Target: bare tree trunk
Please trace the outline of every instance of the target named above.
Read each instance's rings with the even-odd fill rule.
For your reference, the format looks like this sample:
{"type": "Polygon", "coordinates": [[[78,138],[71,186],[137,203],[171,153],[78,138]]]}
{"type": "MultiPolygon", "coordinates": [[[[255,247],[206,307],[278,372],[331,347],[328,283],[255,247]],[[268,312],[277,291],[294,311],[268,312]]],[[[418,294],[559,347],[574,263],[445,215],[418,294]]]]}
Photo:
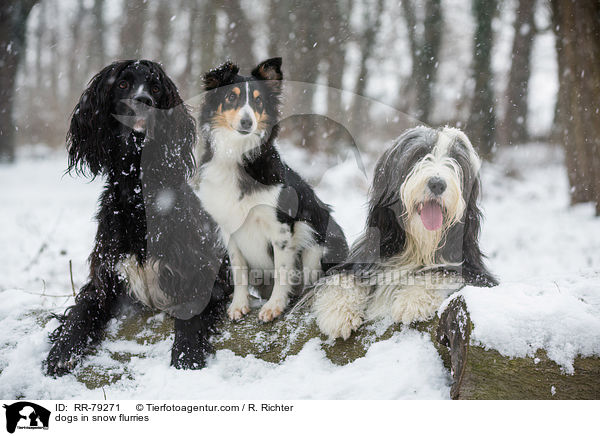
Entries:
{"type": "Polygon", "coordinates": [[[190,5],[188,24],[188,37],[186,51],[186,63],[183,71],[180,77],[179,83],[187,93],[194,92],[196,87],[196,82],[192,75],[194,65],[196,44],[196,36],[198,33],[198,16],[199,8],[198,1],[193,0],[190,5]]]}
{"type": "Polygon", "coordinates": [[[520,0],[517,8],[514,26],[514,36],[512,52],[512,60],[506,94],[508,102],[503,125],[504,136],[510,144],[528,141],[529,136],[527,130],[528,98],[528,86],[530,74],[531,53],[535,34],[534,12],[536,2],[529,0],[520,0]]]}
{"type": "Polygon", "coordinates": [[[92,13],[93,13],[93,41],[90,45],[90,67],[87,72],[88,77],[92,73],[101,69],[106,64],[106,51],[104,38],[106,27],[104,17],[104,8],[105,0],[95,0],[92,13]]]}
{"type": "Polygon", "coordinates": [[[204,8],[202,12],[203,21],[200,30],[200,43],[199,47],[201,55],[200,68],[202,73],[203,73],[214,67],[218,61],[216,48],[217,18],[215,12],[217,9],[217,0],[207,0],[204,4],[204,8]]]}
{"type": "Polygon", "coordinates": [[[255,64],[255,59],[253,53],[254,39],[250,30],[251,28],[245,13],[241,7],[240,0],[223,0],[223,7],[228,17],[229,23],[225,47],[225,52],[231,54],[232,60],[236,63],[243,69],[251,68],[255,64]]]}
{"type": "Polygon", "coordinates": [[[269,6],[268,27],[270,30],[269,35],[268,50],[269,56],[279,56],[284,58],[285,63],[289,57],[288,54],[290,50],[290,33],[292,30],[290,19],[290,11],[293,6],[291,0],[271,0],[269,6]]]}
{"type": "MultiPolygon", "coordinates": [[[[170,65],[170,58],[168,50],[168,44],[170,40],[172,31],[171,26],[171,0],[160,0],[155,14],[156,26],[156,36],[158,40],[158,45],[157,60],[166,65],[170,65]]],[[[191,34],[191,29],[189,29],[189,30],[191,34]]]]}
{"type": "MultiPolygon", "coordinates": [[[[49,54],[49,63],[48,67],[49,75],[49,84],[50,92],[49,96],[50,100],[48,106],[54,110],[61,111],[61,104],[58,93],[59,89],[58,81],[60,70],[61,56],[58,38],[58,30],[55,22],[49,26],[50,41],[49,54]]],[[[48,23],[52,23],[52,17],[58,15],[58,5],[50,3],[46,9],[48,23]]]]}
{"type": "Polygon", "coordinates": [[[421,74],[418,78],[418,88],[419,92],[417,99],[419,118],[426,123],[430,123],[430,114],[432,107],[432,91],[437,71],[441,41],[441,37],[443,33],[443,21],[441,4],[441,0],[427,0],[425,6],[424,36],[420,59],[421,69],[421,74]]]}
{"type": "Polygon", "coordinates": [[[0,5],[0,161],[13,161],[15,154],[15,126],[13,118],[15,91],[15,82],[18,68],[25,52],[26,42],[26,29],[27,19],[32,8],[38,0],[25,0],[9,1],[5,0],[0,5]]]}
{"type": "MultiPolygon", "coordinates": [[[[339,2],[326,2],[325,5],[327,9],[326,18],[327,30],[323,48],[325,52],[324,58],[328,60],[327,79],[328,87],[337,91],[342,90],[342,83],[345,67],[345,57],[346,43],[349,37],[349,31],[348,27],[349,17],[348,4],[345,11],[339,2]]],[[[328,111],[335,114],[341,114],[342,108],[341,93],[337,92],[328,92],[327,97],[327,103],[328,111]]]]}
{"type": "Polygon", "coordinates": [[[85,83],[85,79],[81,79],[81,69],[86,66],[82,64],[82,59],[80,49],[83,45],[82,38],[82,31],[83,21],[86,15],[86,11],[83,0],[78,0],[77,10],[73,17],[73,21],[70,26],[71,36],[71,44],[68,65],[68,82],[73,85],[68,88],[69,92],[66,99],[69,107],[74,106],[80,94],[80,89],[85,83]]]}
{"type": "Polygon", "coordinates": [[[37,92],[41,92],[44,75],[44,71],[42,59],[42,55],[43,39],[47,31],[46,18],[46,3],[42,2],[39,6],[38,21],[37,26],[34,33],[35,37],[35,85],[37,92]]]}
{"type": "Polygon", "coordinates": [[[476,21],[476,28],[474,38],[473,65],[472,70],[475,82],[475,88],[472,100],[470,117],[468,125],[468,132],[474,144],[479,150],[481,156],[486,159],[492,159],[495,143],[495,100],[491,84],[493,80],[491,69],[491,56],[493,35],[492,28],[492,19],[497,7],[496,0],[473,0],[473,11],[476,21]]]}
{"type": "MultiPolygon", "coordinates": [[[[289,96],[287,104],[309,111],[313,108],[315,89],[312,85],[316,83],[319,75],[319,65],[321,58],[321,45],[323,34],[323,16],[319,0],[309,0],[302,2],[298,0],[292,0],[289,7],[295,12],[295,18],[292,22],[291,33],[295,36],[290,40],[287,60],[284,64],[285,73],[288,80],[307,83],[306,87],[299,86],[295,91],[300,91],[301,87],[303,92],[295,92],[289,96]]],[[[319,144],[318,137],[323,128],[322,118],[316,115],[305,115],[296,118],[295,133],[300,135],[302,146],[310,150],[316,150],[319,144]]]]}
{"type": "Polygon", "coordinates": [[[430,123],[430,114],[433,106],[432,101],[432,92],[436,77],[444,23],[442,13],[441,0],[425,0],[425,19],[423,25],[422,36],[417,33],[417,19],[413,0],[404,0],[401,4],[406,22],[412,63],[411,86],[413,88],[416,106],[415,117],[426,123],[430,123]]]}
{"type": "Polygon", "coordinates": [[[121,47],[118,57],[130,59],[140,58],[143,47],[145,25],[147,18],[147,14],[148,6],[146,0],[126,0],[125,7],[123,12],[125,16],[125,20],[122,26],[120,35],[121,47]]]}
{"type": "Polygon", "coordinates": [[[353,131],[361,131],[361,123],[368,123],[369,116],[368,112],[368,108],[365,104],[365,93],[367,85],[368,75],[368,63],[373,54],[376,41],[377,33],[380,27],[381,19],[381,15],[383,8],[383,0],[376,0],[375,8],[372,10],[365,8],[365,12],[364,21],[365,31],[361,39],[362,43],[361,48],[361,61],[354,91],[354,98],[351,111],[351,116],[353,127],[353,131]]]}
{"type": "MultiPolygon", "coordinates": [[[[350,36],[349,19],[353,5],[352,1],[342,2],[324,2],[325,12],[325,26],[326,30],[323,34],[321,59],[327,59],[327,83],[326,100],[328,113],[336,115],[339,119],[343,119],[342,97],[343,79],[345,68],[346,45],[350,36]]],[[[325,121],[323,136],[328,142],[327,151],[333,151],[339,147],[344,133],[348,126],[340,126],[332,122],[325,121]]]]}
{"type": "Polygon", "coordinates": [[[600,3],[569,0],[552,0],[554,29],[557,37],[560,41],[558,53],[560,92],[562,96],[559,100],[564,106],[560,107],[561,117],[564,123],[563,138],[566,154],[567,171],[571,189],[571,200],[572,204],[591,201],[595,203],[596,214],[600,216],[600,112],[597,107],[600,100],[600,21],[600,3]]]}

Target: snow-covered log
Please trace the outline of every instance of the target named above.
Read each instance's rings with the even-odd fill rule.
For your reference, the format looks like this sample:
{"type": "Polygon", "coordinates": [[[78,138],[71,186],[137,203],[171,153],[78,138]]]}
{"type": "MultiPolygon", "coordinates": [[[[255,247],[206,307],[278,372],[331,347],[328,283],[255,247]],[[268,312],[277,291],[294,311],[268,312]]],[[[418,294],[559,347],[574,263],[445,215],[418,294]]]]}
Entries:
{"type": "Polygon", "coordinates": [[[454,381],[450,395],[454,399],[600,399],[600,357],[576,357],[573,362],[573,374],[568,374],[543,351],[538,351],[534,357],[522,357],[512,358],[504,356],[497,351],[473,343],[472,338],[473,324],[464,298],[460,296],[451,301],[441,315],[435,339],[449,351],[451,373],[454,381]]]}
{"type": "MultiPolygon", "coordinates": [[[[410,327],[382,322],[366,324],[348,340],[328,341],[319,331],[313,319],[306,309],[299,310],[273,323],[263,323],[257,318],[258,307],[240,321],[234,322],[224,320],[220,328],[220,333],[212,338],[215,350],[229,350],[241,357],[251,356],[272,363],[280,363],[298,354],[309,341],[315,341],[334,365],[345,365],[365,356],[372,345],[408,328],[416,330],[430,336],[453,380],[450,396],[454,399],[600,399],[600,357],[576,357],[572,364],[572,373],[551,360],[545,351],[539,351],[529,357],[507,357],[495,349],[487,348],[473,339],[474,325],[464,296],[459,295],[447,304],[440,317],[426,322],[414,323],[410,327]]],[[[140,345],[136,352],[119,353],[111,352],[111,358],[122,363],[145,357],[144,349],[159,342],[170,343],[168,339],[173,331],[172,318],[143,309],[123,316],[107,333],[107,342],[134,341],[140,345]]],[[[127,373],[115,372],[112,368],[87,365],[84,361],[83,368],[75,374],[77,379],[91,389],[110,384],[128,377],[127,373]]]]}

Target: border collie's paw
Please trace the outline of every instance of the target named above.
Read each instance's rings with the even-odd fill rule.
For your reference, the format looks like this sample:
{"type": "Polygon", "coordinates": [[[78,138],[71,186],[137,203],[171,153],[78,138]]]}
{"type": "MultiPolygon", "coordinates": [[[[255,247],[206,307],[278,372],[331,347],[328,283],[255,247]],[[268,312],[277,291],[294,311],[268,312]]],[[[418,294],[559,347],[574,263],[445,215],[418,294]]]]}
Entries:
{"type": "Polygon", "coordinates": [[[349,338],[352,332],[358,329],[363,323],[368,296],[368,291],[363,287],[350,283],[346,275],[335,275],[328,278],[323,284],[317,284],[315,300],[313,307],[313,311],[316,316],[316,321],[320,331],[332,339],[340,337],[345,340],[349,338]]]}
{"type": "Polygon", "coordinates": [[[249,313],[250,311],[249,303],[247,298],[237,300],[234,298],[227,311],[230,320],[234,321],[238,321],[245,315],[249,313]]]}
{"type": "Polygon", "coordinates": [[[281,299],[269,299],[262,307],[260,311],[258,316],[261,321],[265,322],[269,322],[280,316],[283,312],[286,306],[285,300],[281,299]]]}
{"type": "Polygon", "coordinates": [[[398,293],[392,304],[391,311],[391,315],[396,322],[400,322],[404,324],[409,324],[413,322],[429,320],[434,316],[437,310],[446,297],[445,293],[439,290],[434,290],[418,288],[412,289],[401,289],[397,291],[398,293]]]}
{"type": "Polygon", "coordinates": [[[207,355],[213,352],[213,348],[208,341],[199,341],[195,344],[191,344],[187,341],[177,341],[173,344],[171,358],[171,366],[172,366],[178,369],[188,370],[186,369],[196,370],[204,368],[206,364],[207,355]]]}

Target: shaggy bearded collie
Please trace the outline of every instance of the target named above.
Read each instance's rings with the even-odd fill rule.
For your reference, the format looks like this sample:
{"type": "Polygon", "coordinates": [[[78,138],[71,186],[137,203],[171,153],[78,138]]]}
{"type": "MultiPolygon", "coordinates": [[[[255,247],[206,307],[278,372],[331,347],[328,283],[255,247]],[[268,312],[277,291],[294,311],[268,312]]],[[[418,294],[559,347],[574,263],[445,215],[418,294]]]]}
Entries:
{"type": "Polygon", "coordinates": [[[437,130],[426,127],[418,127],[405,132],[379,160],[376,166],[369,201],[369,209],[365,233],[353,246],[348,260],[316,285],[313,307],[319,329],[331,338],[341,337],[345,339],[366,320],[389,317],[397,322],[408,323],[425,320],[433,316],[446,296],[466,284],[490,287],[498,283],[485,266],[478,241],[482,215],[478,206],[480,187],[479,171],[480,160],[467,136],[458,129],[448,128],[437,130]]]}

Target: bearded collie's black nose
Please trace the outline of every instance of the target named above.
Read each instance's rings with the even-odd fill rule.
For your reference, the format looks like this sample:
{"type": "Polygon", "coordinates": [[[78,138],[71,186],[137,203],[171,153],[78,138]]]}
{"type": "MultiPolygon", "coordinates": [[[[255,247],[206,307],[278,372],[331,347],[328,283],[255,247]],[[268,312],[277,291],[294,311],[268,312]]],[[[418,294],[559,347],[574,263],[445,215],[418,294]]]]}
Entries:
{"type": "Polygon", "coordinates": [[[240,127],[244,130],[250,130],[252,126],[252,119],[248,117],[245,117],[240,120],[240,127]]]}
{"type": "Polygon", "coordinates": [[[445,190],[447,186],[446,182],[441,178],[439,177],[431,177],[428,182],[428,186],[431,191],[433,194],[438,196],[442,194],[445,190]]]}

